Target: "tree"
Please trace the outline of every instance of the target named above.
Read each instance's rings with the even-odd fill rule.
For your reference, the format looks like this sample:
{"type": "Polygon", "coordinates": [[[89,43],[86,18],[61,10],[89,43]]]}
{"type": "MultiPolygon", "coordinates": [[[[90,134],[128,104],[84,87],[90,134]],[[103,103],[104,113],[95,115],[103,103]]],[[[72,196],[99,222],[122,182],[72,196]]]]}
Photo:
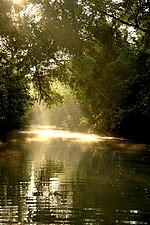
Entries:
{"type": "Polygon", "coordinates": [[[18,54],[19,50],[19,48],[17,52],[16,50],[12,39],[10,38],[1,37],[1,50],[0,57],[1,55],[0,66],[0,123],[1,131],[19,127],[24,123],[27,116],[29,107],[32,102],[32,98],[30,95],[30,85],[29,85],[25,67],[21,61],[20,58],[20,54],[18,54]]]}
{"type": "MultiPolygon", "coordinates": [[[[133,25],[125,22],[125,18],[129,20],[131,11],[128,12],[128,3],[127,5],[123,2],[118,4],[109,1],[110,5],[106,6],[106,1],[87,1],[83,4],[89,4],[88,12],[85,13],[87,17],[85,26],[88,34],[85,39],[85,46],[86,46],[82,55],[75,58],[68,64],[67,71],[69,84],[75,92],[78,99],[87,113],[90,121],[97,130],[107,130],[128,137],[143,139],[146,135],[149,124],[149,99],[150,93],[149,88],[149,66],[149,54],[148,47],[149,49],[148,23],[142,24],[148,28],[143,29],[137,25],[133,25]],[[111,5],[113,5],[114,13],[109,15],[105,13],[111,5]],[[126,30],[130,25],[137,30],[133,30],[134,36],[130,35],[130,32],[126,30]],[[122,16],[120,6],[126,13],[126,17],[124,13],[122,16]],[[125,25],[126,26],[122,29],[121,25],[125,25]],[[128,100],[130,105],[126,106],[128,100]],[[138,70],[140,66],[143,70],[138,70]],[[143,45],[141,45],[141,40],[143,41],[143,45]],[[122,19],[118,19],[119,15],[122,19]],[[141,124],[137,122],[141,120],[141,124]],[[117,15],[116,18],[112,15],[117,15]],[[142,54],[143,58],[140,56],[142,54]]],[[[139,12],[140,5],[137,4],[140,3],[135,1],[131,3],[134,8],[134,19],[135,17],[135,12],[139,12]]],[[[110,9],[108,13],[112,13],[110,9]]],[[[147,11],[147,8],[143,9],[147,11]]]]}
{"type": "MultiPolygon", "coordinates": [[[[74,94],[86,112],[88,119],[94,128],[101,130],[104,129],[125,135],[129,132],[124,132],[128,119],[133,112],[142,111],[145,122],[149,118],[148,114],[149,110],[144,114],[149,102],[149,90],[147,87],[143,88],[145,80],[149,82],[149,69],[146,68],[149,63],[149,6],[148,1],[144,0],[122,1],[102,0],[104,1],[91,0],[81,1],[77,0],[51,1],[46,0],[44,1],[36,0],[38,1],[27,1],[27,4],[22,6],[7,4],[7,1],[2,1],[1,5],[6,9],[1,12],[2,21],[6,19],[6,26],[1,25],[1,34],[2,56],[1,64],[2,68],[1,78],[3,85],[1,85],[1,91],[4,101],[2,108],[8,110],[10,106],[5,107],[8,97],[8,90],[6,83],[13,90],[19,90],[23,97],[17,100],[28,104],[24,99],[26,99],[24,92],[32,100],[31,90],[37,100],[46,102],[49,107],[55,103],[62,102],[63,98],[56,89],[55,82],[60,82],[71,87],[74,94]],[[143,65],[141,71],[138,66],[139,62],[143,65]],[[21,88],[19,80],[26,85],[21,88]],[[134,99],[134,96],[138,96],[138,100],[134,99]],[[7,81],[4,75],[7,74],[7,81]]],[[[16,97],[11,91],[11,96],[15,102],[16,97]]],[[[7,115],[4,109],[4,115],[7,115]]]]}

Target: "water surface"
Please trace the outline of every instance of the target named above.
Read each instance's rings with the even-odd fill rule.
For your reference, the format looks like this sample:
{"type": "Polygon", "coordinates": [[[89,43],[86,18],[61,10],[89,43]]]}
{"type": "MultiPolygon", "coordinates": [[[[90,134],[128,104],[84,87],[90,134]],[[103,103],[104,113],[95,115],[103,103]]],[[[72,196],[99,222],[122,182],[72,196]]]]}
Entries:
{"type": "Polygon", "coordinates": [[[106,225],[113,224],[150,224],[150,145],[132,143],[126,140],[112,138],[110,137],[101,137],[94,135],[71,132],[49,127],[32,126],[26,130],[9,133],[9,137],[0,146],[0,224],[39,224],[98,225],[102,224],[106,225]]]}

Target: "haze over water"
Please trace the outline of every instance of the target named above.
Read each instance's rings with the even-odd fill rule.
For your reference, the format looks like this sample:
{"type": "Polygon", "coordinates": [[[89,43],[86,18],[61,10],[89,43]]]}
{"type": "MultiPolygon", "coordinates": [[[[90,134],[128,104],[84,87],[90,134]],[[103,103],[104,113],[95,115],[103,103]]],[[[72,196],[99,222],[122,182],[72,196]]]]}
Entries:
{"type": "Polygon", "coordinates": [[[150,145],[132,143],[126,140],[109,137],[102,137],[91,134],[88,134],[66,131],[47,126],[31,126],[27,128],[29,129],[13,132],[9,134],[6,142],[1,146],[0,157],[0,224],[73,224],[77,225],[124,224],[150,224],[150,168],[149,164],[150,158],[150,145]]]}

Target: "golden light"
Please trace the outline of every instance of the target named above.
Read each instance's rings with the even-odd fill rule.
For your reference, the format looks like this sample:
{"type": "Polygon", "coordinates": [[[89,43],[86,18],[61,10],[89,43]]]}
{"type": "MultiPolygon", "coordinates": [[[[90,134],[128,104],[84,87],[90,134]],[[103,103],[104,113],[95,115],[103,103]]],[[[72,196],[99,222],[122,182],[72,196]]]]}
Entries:
{"type": "Polygon", "coordinates": [[[97,142],[110,139],[113,139],[113,137],[97,136],[99,135],[83,133],[74,132],[63,130],[59,130],[49,126],[38,126],[34,125],[30,127],[32,128],[26,131],[20,131],[20,133],[24,133],[30,134],[35,136],[25,138],[27,139],[25,140],[29,142],[34,141],[47,141],[51,139],[60,138],[63,140],[69,140],[81,142],[97,142]]]}
{"type": "Polygon", "coordinates": [[[16,4],[20,5],[21,4],[25,1],[23,0],[12,0],[13,3],[16,4]]]}

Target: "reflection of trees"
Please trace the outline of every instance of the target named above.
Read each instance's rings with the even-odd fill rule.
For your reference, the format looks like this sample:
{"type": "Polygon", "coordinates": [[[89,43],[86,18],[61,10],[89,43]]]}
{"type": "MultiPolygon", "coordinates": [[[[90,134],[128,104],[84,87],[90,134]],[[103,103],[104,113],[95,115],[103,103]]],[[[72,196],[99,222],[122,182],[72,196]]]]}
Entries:
{"type": "Polygon", "coordinates": [[[29,224],[34,223],[61,224],[65,223],[82,225],[83,224],[110,224],[123,223],[123,221],[130,222],[143,221],[148,223],[148,217],[146,218],[150,206],[149,199],[149,191],[150,189],[148,176],[149,170],[147,157],[149,152],[143,154],[144,151],[131,151],[133,145],[126,145],[122,142],[114,143],[111,141],[95,143],[90,145],[81,144],[58,140],[48,142],[14,143],[6,151],[0,152],[0,222],[8,224],[13,222],[16,223],[20,222],[29,224]]]}
{"type": "Polygon", "coordinates": [[[0,213],[0,220],[7,223],[18,222],[24,223],[39,222],[43,222],[50,223],[57,220],[61,221],[68,217],[68,213],[72,213],[70,209],[66,209],[67,204],[72,204],[72,196],[68,192],[67,184],[60,185],[60,181],[70,174],[70,170],[66,171],[66,167],[71,163],[70,169],[74,166],[79,159],[81,153],[80,148],[77,144],[73,143],[63,142],[60,140],[45,143],[39,142],[24,143],[22,139],[22,145],[18,142],[14,142],[14,144],[10,144],[10,150],[1,153],[0,162],[0,183],[0,206],[1,204],[0,213]],[[78,149],[76,151],[77,145],[78,149]]]}
{"type": "MultiPolygon", "coordinates": [[[[75,175],[74,178],[77,181],[72,184],[73,196],[73,200],[74,208],[84,209],[81,213],[81,217],[90,222],[96,223],[97,221],[101,221],[105,224],[109,224],[116,223],[116,221],[123,222],[123,221],[130,222],[128,221],[138,222],[140,221],[149,222],[147,215],[147,212],[149,212],[150,203],[147,201],[149,197],[148,193],[150,189],[149,180],[148,176],[145,176],[146,172],[150,171],[148,165],[149,164],[145,165],[144,171],[142,171],[144,164],[142,160],[145,158],[144,162],[148,161],[141,151],[135,153],[134,151],[126,152],[126,149],[119,149],[116,144],[114,145],[106,143],[101,144],[103,145],[94,146],[86,152],[81,160],[75,175]],[[84,182],[81,186],[80,182],[84,177],[84,182]],[[119,151],[123,150],[124,152],[119,151]]],[[[131,143],[130,145],[131,149],[132,147],[131,143]]]]}
{"type": "Polygon", "coordinates": [[[1,204],[0,213],[0,222],[4,222],[8,224],[12,222],[16,222],[18,221],[23,209],[22,202],[23,197],[25,194],[26,188],[26,184],[28,181],[28,177],[26,177],[26,173],[24,173],[25,167],[24,160],[25,162],[25,157],[23,153],[23,146],[21,143],[15,144],[16,143],[12,144],[8,143],[5,147],[1,153],[0,151],[0,206],[1,204]]]}
{"type": "Polygon", "coordinates": [[[57,140],[53,143],[43,145],[49,149],[45,149],[44,152],[45,158],[44,163],[41,163],[41,167],[36,167],[37,161],[36,162],[34,170],[35,174],[35,190],[32,196],[29,200],[31,200],[31,206],[29,201],[27,204],[30,212],[29,219],[35,222],[41,222],[43,221],[48,223],[55,222],[63,223],[63,221],[70,220],[72,212],[71,207],[72,209],[72,193],[70,190],[70,173],[76,168],[76,164],[79,160],[82,153],[79,145],[75,143],[71,142],[64,142],[57,140]],[[35,199],[36,203],[36,207],[32,207],[32,199],[35,199]]]}

